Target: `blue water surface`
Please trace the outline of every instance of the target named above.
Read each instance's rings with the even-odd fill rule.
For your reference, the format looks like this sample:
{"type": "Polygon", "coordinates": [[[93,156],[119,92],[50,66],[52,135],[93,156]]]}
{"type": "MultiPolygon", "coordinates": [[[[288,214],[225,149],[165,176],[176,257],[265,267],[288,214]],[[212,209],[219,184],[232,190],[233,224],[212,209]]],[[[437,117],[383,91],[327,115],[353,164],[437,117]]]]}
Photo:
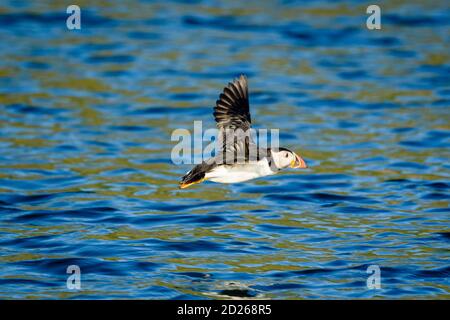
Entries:
{"type": "Polygon", "coordinates": [[[366,7],[372,3],[361,1],[147,1],[79,2],[82,11],[81,30],[67,30],[66,3],[55,1],[5,1],[0,4],[0,299],[112,299],[116,298],[173,299],[260,298],[272,299],[450,298],[450,210],[449,206],[450,186],[450,12],[448,1],[381,1],[382,30],[366,29],[366,7]],[[277,175],[231,186],[207,182],[180,191],[177,181],[191,166],[171,163],[171,132],[178,128],[192,130],[194,120],[202,120],[204,128],[213,127],[212,107],[224,85],[242,73],[248,75],[252,118],[255,128],[279,128],[282,145],[298,152],[309,163],[310,169],[286,171],[277,175]],[[81,290],[71,290],[66,286],[70,264],[81,268],[81,290]],[[368,266],[377,265],[381,271],[381,289],[367,288],[368,266]]]}

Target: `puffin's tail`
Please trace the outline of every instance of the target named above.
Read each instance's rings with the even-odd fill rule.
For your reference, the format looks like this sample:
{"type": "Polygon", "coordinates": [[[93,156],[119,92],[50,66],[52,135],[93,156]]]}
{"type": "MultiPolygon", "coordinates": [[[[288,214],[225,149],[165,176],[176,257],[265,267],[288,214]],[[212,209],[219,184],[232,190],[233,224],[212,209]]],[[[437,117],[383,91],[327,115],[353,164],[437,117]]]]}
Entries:
{"type": "Polygon", "coordinates": [[[205,180],[205,171],[202,165],[198,165],[195,167],[184,176],[183,176],[181,181],[180,184],[180,188],[183,189],[188,187],[194,184],[200,183],[205,180]]]}

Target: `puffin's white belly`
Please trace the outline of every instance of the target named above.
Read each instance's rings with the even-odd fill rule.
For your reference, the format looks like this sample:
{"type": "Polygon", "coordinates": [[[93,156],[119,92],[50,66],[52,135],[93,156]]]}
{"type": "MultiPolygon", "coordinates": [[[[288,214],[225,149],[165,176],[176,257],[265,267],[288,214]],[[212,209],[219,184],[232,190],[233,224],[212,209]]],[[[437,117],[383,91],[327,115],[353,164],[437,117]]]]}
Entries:
{"type": "Polygon", "coordinates": [[[257,162],[246,164],[225,165],[221,165],[217,167],[206,173],[205,179],[215,182],[222,183],[232,183],[241,182],[253,179],[264,176],[275,174],[270,168],[266,158],[265,158],[257,162]]]}

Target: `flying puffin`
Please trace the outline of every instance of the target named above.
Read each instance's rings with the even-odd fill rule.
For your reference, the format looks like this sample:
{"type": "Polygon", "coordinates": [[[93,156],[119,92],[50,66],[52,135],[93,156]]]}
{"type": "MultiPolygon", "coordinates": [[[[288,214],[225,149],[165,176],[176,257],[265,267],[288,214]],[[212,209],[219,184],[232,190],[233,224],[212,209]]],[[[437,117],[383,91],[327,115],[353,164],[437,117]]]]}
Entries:
{"type": "Polygon", "coordinates": [[[264,176],[272,175],[285,168],[307,168],[306,162],[297,154],[286,148],[259,148],[248,135],[236,134],[236,132],[248,132],[251,126],[251,119],[249,109],[248,88],[246,76],[242,75],[227,85],[221,93],[214,109],[214,115],[219,131],[220,151],[214,156],[196,166],[182,177],[179,188],[186,188],[190,186],[207,180],[220,183],[234,183],[241,182],[264,176]]]}

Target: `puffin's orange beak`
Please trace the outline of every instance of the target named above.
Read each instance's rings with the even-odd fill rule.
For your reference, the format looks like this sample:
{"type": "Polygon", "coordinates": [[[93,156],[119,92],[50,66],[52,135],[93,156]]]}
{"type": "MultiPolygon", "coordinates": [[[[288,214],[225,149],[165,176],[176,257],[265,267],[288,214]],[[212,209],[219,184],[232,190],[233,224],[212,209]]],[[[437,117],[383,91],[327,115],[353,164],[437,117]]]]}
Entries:
{"type": "Polygon", "coordinates": [[[291,168],[307,168],[307,164],[306,163],[301,157],[296,154],[295,155],[295,160],[292,161],[290,165],[291,168]]]}

